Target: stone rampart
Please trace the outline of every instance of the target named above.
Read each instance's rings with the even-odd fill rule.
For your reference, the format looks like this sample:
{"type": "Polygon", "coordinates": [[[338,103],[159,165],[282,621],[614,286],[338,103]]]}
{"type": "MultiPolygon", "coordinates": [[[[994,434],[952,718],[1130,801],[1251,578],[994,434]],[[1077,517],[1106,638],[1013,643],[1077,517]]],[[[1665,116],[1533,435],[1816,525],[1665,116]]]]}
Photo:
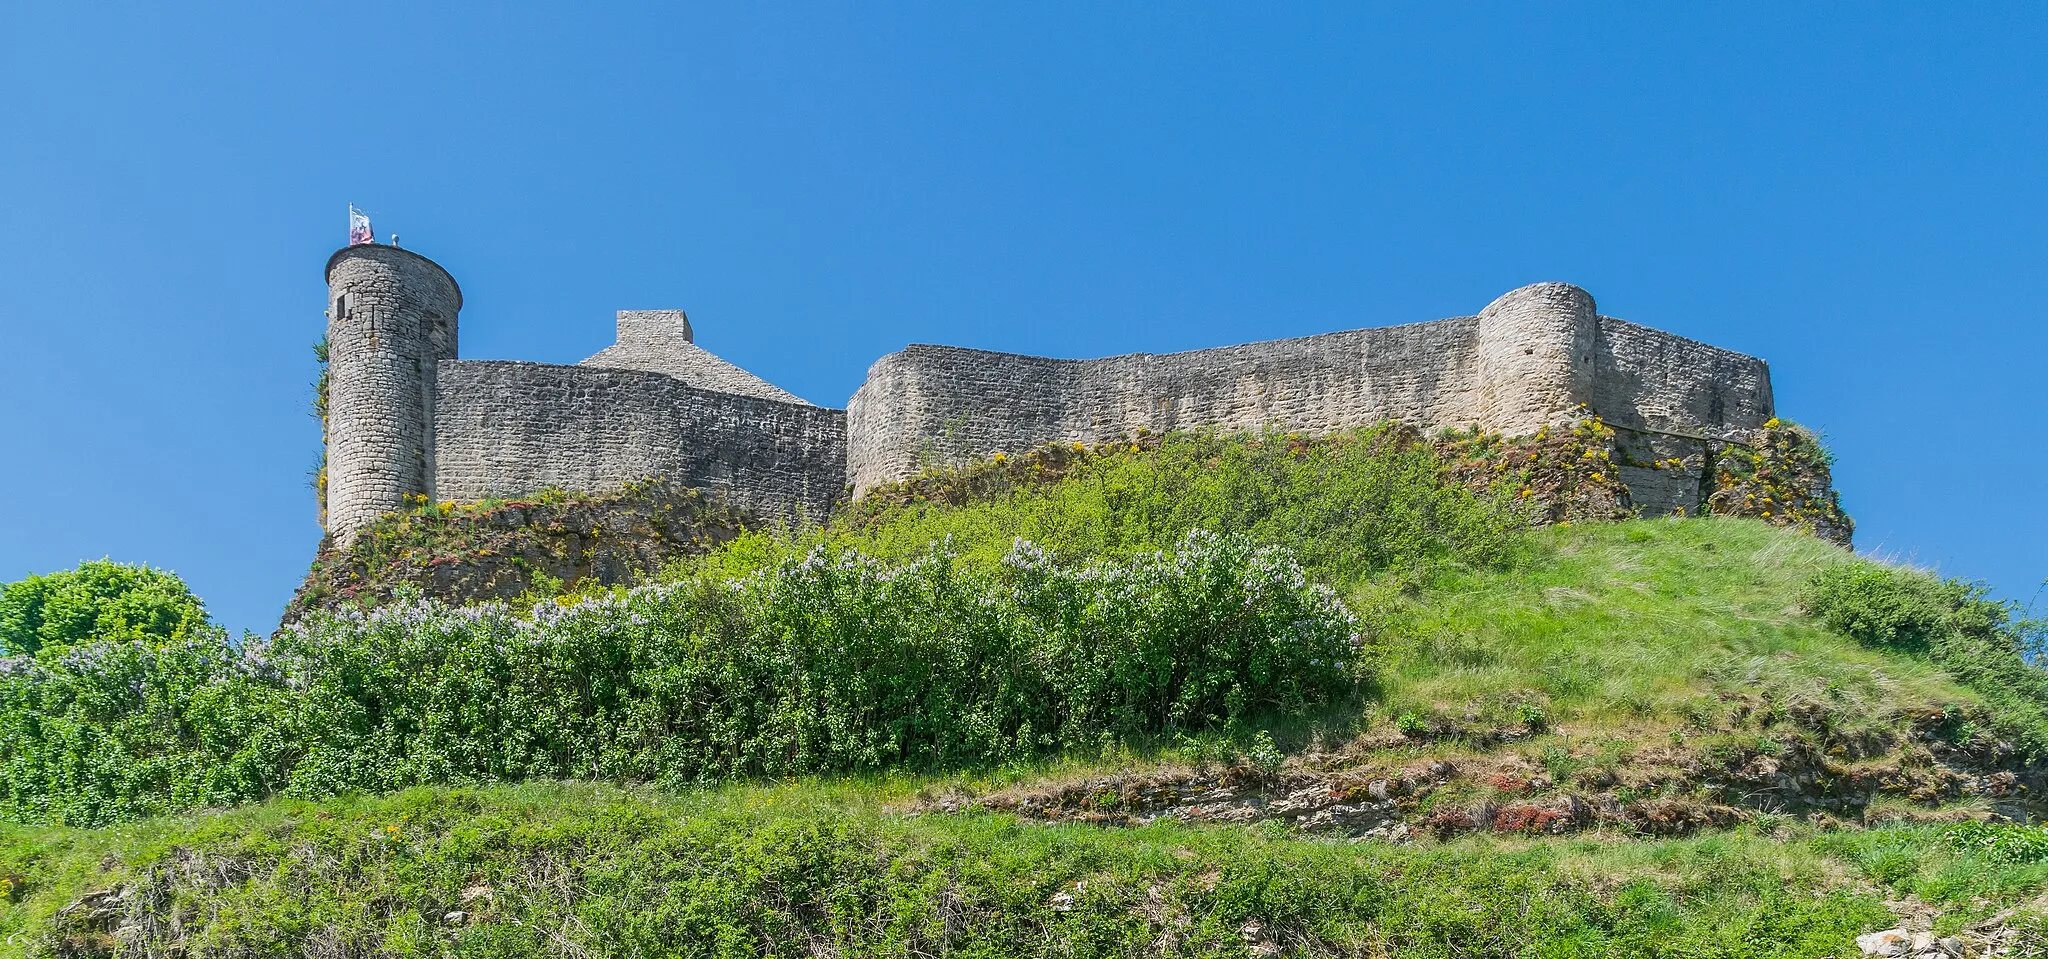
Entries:
{"type": "MultiPolygon", "coordinates": [[[[1545,283],[1511,291],[1474,316],[1162,355],[1138,354],[1090,360],[1059,360],[919,344],[880,359],[848,405],[849,479],[856,494],[923,469],[1055,441],[1102,442],[1138,432],[1193,428],[1321,433],[1395,419],[1427,429],[1477,426],[1515,436],[1594,414],[1631,433],[1624,441],[1647,462],[1700,452],[1707,441],[1741,439],[1773,416],[1768,369],[1763,361],[1597,314],[1592,297],[1568,284],[1545,283]]],[[[1642,497],[1653,513],[1697,506],[1698,494],[1687,481],[1639,469],[1642,497]]]]}
{"type": "Polygon", "coordinates": [[[1175,353],[1065,360],[920,344],[879,359],[844,411],[812,406],[699,348],[682,311],[621,311],[617,343],[575,366],[455,359],[460,292],[446,270],[412,252],[368,243],[338,251],[329,262],[330,320],[327,525],[340,544],[411,494],[458,502],[521,495],[552,487],[597,494],[648,477],[721,492],[737,507],[781,519],[822,518],[850,484],[855,494],[923,470],[1055,441],[1094,443],[1179,429],[1266,430],[1319,434],[1395,419],[1427,429],[1476,426],[1516,437],[1595,414],[1620,430],[1618,467],[1637,504],[1651,514],[1699,507],[1720,444],[1743,441],[1774,414],[1769,375],[1764,361],[1598,314],[1592,296],[1569,284],[1541,283],[1508,292],[1473,316],[1175,353]]]}
{"type": "Polygon", "coordinates": [[[1465,317],[1401,326],[1358,330],[1165,355],[1137,354],[1090,360],[1063,360],[919,344],[880,359],[848,405],[849,479],[857,491],[915,474],[920,468],[1022,449],[1047,441],[1096,442],[1146,431],[1210,428],[1254,430],[1268,426],[1314,434],[1387,419],[1429,422],[1469,421],[1473,413],[1474,318],[1465,317]]]}
{"type": "Polygon", "coordinates": [[[1763,360],[1611,317],[1600,317],[1594,371],[1585,402],[1611,425],[1634,430],[1681,434],[1709,439],[1746,439],[1744,435],[1775,415],[1768,365],[1763,360]]]}
{"type": "Polygon", "coordinates": [[[598,494],[650,476],[723,493],[735,505],[767,517],[794,521],[823,518],[845,487],[846,437],[844,411],[694,388],[666,374],[634,370],[497,361],[453,360],[438,365],[433,496],[440,500],[471,501],[524,494],[551,487],[598,494]]]}

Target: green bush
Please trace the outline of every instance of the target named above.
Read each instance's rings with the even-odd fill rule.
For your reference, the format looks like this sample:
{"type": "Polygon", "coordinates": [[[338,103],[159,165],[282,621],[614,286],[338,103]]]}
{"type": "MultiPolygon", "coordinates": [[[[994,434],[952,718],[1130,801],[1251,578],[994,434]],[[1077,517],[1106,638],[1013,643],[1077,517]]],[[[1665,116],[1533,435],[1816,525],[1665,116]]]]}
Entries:
{"type": "Polygon", "coordinates": [[[1996,824],[1978,821],[1968,821],[1949,827],[1943,834],[1943,841],[1952,849],[1973,854],[1991,862],[2010,865],[2048,862],[2048,828],[2033,825],[2011,824],[1996,824]]]}
{"type": "Polygon", "coordinates": [[[2048,757],[2048,672],[2030,661],[2042,640],[2042,624],[2018,618],[2011,604],[1990,600],[1984,587],[1907,569],[1854,561],[1820,571],[1808,584],[1801,603],[1809,614],[1865,645],[1924,654],[1985,699],[1999,734],[2012,739],[2030,758],[2048,757]]]}
{"type": "Polygon", "coordinates": [[[537,776],[704,781],[732,777],[996,760],[1119,737],[1213,726],[1258,712],[1301,709],[1341,695],[1352,683],[1353,623],[1342,606],[1277,551],[1196,532],[1174,553],[1068,568],[1021,542],[997,571],[973,570],[942,554],[892,567],[857,552],[817,551],[739,580],[697,578],[595,597],[567,607],[544,604],[525,620],[500,607],[459,609],[413,601],[362,616],[321,617],[281,638],[273,652],[287,675],[303,676],[299,701],[322,722],[306,730],[308,754],[294,774],[294,792],[537,776]]]}
{"type": "Polygon", "coordinates": [[[203,606],[182,580],[170,572],[101,560],[85,562],[74,570],[32,576],[0,587],[0,655],[33,653],[44,648],[60,648],[97,639],[113,640],[146,639],[175,643],[195,634],[209,622],[203,606]]]}
{"type": "Polygon", "coordinates": [[[222,630],[207,628],[180,642],[165,644],[152,640],[107,640],[0,661],[0,816],[17,821],[98,824],[198,806],[233,803],[263,796],[282,782],[291,742],[285,690],[261,658],[229,642],[222,630]]]}
{"type": "Polygon", "coordinates": [[[1222,726],[1262,712],[1306,710],[1347,694],[1356,680],[1356,624],[1346,608],[1279,550],[1195,531],[1173,551],[1117,562],[1062,566],[1022,541],[996,569],[967,568],[943,553],[892,566],[857,552],[818,550],[738,580],[703,576],[595,596],[567,606],[544,602],[523,619],[503,606],[456,608],[411,597],[369,613],[316,614],[268,643],[237,649],[215,634],[170,648],[111,642],[0,663],[0,764],[6,816],[20,820],[95,824],[193,804],[243,801],[281,790],[299,795],[534,777],[702,782],[735,777],[989,761],[1131,737],[1222,726]]]}
{"type": "MultiPolygon", "coordinates": [[[[1810,583],[1803,601],[1807,611],[1825,624],[1869,646],[1912,652],[1927,652],[1935,642],[1960,626],[1979,630],[1993,621],[1980,606],[1990,605],[1979,588],[1953,580],[1943,580],[1909,570],[1870,563],[1844,563],[1819,572],[1810,583]]],[[[2003,621],[2002,610],[1995,619],[2003,621]]]]}
{"type": "MultiPolygon", "coordinates": [[[[1493,567],[1513,561],[1527,545],[1528,518],[1505,496],[1485,496],[1447,479],[1435,449],[1396,426],[1384,425],[1309,439],[1284,435],[1176,433],[1142,443],[1089,448],[1053,446],[933,474],[872,493],[823,535],[885,557],[913,557],[935,542],[946,541],[968,563],[993,564],[1016,536],[1056,545],[1068,558],[1127,557],[1170,547],[1193,528],[1242,534],[1259,543],[1287,543],[1317,580],[1341,587],[1383,572],[1424,573],[1450,565],[1493,567]]],[[[715,558],[714,562],[745,560],[744,548],[715,558]]]]}

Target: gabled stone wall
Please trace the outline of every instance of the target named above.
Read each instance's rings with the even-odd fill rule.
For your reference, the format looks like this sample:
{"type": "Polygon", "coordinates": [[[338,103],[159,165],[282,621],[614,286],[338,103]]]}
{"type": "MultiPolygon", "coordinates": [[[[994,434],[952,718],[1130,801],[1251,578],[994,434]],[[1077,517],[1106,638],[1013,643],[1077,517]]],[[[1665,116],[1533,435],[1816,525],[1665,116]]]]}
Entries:
{"type": "Polygon", "coordinates": [[[762,517],[794,521],[822,519],[843,491],[846,455],[844,411],[695,388],[665,374],[644,371],[510,362],[454,360],[439,364],[435,427],[436,442],[434,498],[462,502],[520,495],[551,488],[597,494],[652,477],[720,493],[732,504],[762,517]]]}

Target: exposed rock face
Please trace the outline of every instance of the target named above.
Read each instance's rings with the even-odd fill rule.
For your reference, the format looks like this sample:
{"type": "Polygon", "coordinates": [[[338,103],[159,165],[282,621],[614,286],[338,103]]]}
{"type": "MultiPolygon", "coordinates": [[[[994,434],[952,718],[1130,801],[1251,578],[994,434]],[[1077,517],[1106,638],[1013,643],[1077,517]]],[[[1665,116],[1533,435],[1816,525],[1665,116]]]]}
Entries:
{"type": "Polygon", "coordinates": [[[1832,487],[1830,458],[1810,431],[1772,419],[1748,446],[1720,445],[1711,464],[1713,485],[1704,510],[1713,514],[1760,518],[1772,523],[1802,529],[1822,539],[1845,547],[1851,544],[1855,523],[1840,507],[1838,492],[1832,487]]]}
{"type": "Polygon", "coordinates": [[[1847,739],[1829,727],[1827,715],[1794,710],[1787,721],[1765,726],[1777,712],[1759,697],[1731,711],[1726,731],[1758,731],[1748,749],[1700,748],[1644,743],[1610,766],[1593,761],[1593,750],[1561,746],[1546,751],[1546,766],[1533,762],[1517,747],[1548,731],[1524,725],[1489,725],[1436,718],[1407,730],[1375,729],[1334,750],[1286,756],[1233,754],[1196,768],[1174,766],[1019,786],[978,795],[961,792],[920,798],[914,811],[997,810],[1036,820],[1127,826],[1165,821],[1242,823],[1276,821],[1309,832],[1398,840],[1418,831],[1444,837],[1474,832],[1550,836],[1606,826],[1644,835],[1683,835],[1705,828],[1724,828],[1760,814],[1798,816],[1822,823],[1868,825],[1905,819],[1952,821],[1957,814],[1942,807],[1962,799],[1983,799],[2014,818],[2039,814],[2047,769],[2023,762],[2008,744],[1958,734],[1954,718],[1943,712],[1899,716],[1896,727],[1847,739]],[[1916,811],[1874,802],[1887,797],[1922,806],[1916,811]]]}
{"type": "Polygon", "coordinates": [[[311,610],[346,605],[375,606],[389,599],[397,588],[408,585],[452,604],[468,604],[519,597],[530,590],[630,584],[681,557],[702,553],[754,524],[751,516],[702,491],[665,483],[636,484],[603,496],[574,496],[557,491],[523,499],[449,508],[417,502],[413,510],[386,515],[344,548],[326,540],[307,578],[283,616],[284,624],[295,622],[311,610]]]}

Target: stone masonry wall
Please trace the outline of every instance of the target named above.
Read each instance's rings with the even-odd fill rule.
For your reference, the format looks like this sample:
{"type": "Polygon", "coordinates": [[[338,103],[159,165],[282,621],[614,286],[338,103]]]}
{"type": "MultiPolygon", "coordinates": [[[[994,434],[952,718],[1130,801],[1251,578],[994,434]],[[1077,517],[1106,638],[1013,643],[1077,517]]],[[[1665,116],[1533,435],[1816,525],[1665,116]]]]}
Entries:
{"type": "MultiPolygon", "coordinates": [[[[1024,449],[1049,441],[1103,442],[1148,429],[1209,428],[1323,433],[1393,418],[1427,429],[1477,426],[1514,436],[1595,414],[1622,430],[1625,449],[1646,464],[1682,458],[1706,465],[1709,441],[1741,439],[1773,416],[1768,368],[1763,361],[1597,314],[1591,296],[1568,284],[1544,283],[1509,292],[1475,316],[1163,355],[1139,354],[1092,360],[1061,360],[919,344],[880,359],[848,405],[848,477],[856,495],[880,483],[909,477],[923,468],[1024,449]]],[[[1628,467],[1622,475],[1647,514],[1698,509],[1702,472],[1628,467]]]]}
{"type": "Polygon", "coordinates": [[[1054,441],[1097,442],[1136,433],[1212,427],[1253,430],[1268,426],[1315,434],[1387,419],[1434,423],[1471,422],[1474,412],[1474,317],[1461,317],[1403,326],[1358,330],[1165,355],[1138,354],[1091,360],[1062,360],[920,344],[880,359],[848,405],[849,479],[856,491],[914,474],[926,465],[955,462],[1054,441]]]}
{"type": "Polygon", "coordinates": [[[426,490],[430,475],[433,404],[432,371],[439,360],[455,357],[460,292],[451,276],[430,260],[400,248],[368,244],[344,248],[330,259],[326,273],[329,289],[329,372],[327,423],[327,526],[343,539],[384,512],[401,508],[405,495],[426,490]]]}
{"type": "Polygon", "coordinates": [[[1066,360],[918,344],[879,359],[844,411],[811,406],[696,347],[688,319],[679,311],[621,311],[618,343],[577,366],[454,359],[459,291],[444,269],[407,250],[366,244],[338,251],[331,260],[328,526],[341,541],[413,492],[456,502],[515,496],[553,487],[598,494],[647,477],[721,492],[737,507],[779,519],[822,518],[850,483],[855,494],[924,469],[1057,441],[1093,443],[1178,429],[1279,430],[1315,435],[1392,419],[1427,429],[1476,426],[1518,437],[1595,414],[1617,429],[1618,473],[1646,514],[1698,509],[1712,481],[1717,448],[1744,440],[1774,414],[1768,367],[1760,360],[1598,314],[1591,296],[1570,284],[1540,283],[1508,292],[1474,316],[1166,354],[1066,360]]]}
{"type": "Polygon", "coordinates": [[[669,375],[632,370],[495,361],[453,361],[439,364],[435,427],[436,443],[434,497],[444,500],[471,501],[524,494],[552,487],[590,493],[603,493],[635,480],[659,476],[686,486],[721,491],[735,505],[778,520],[821,519],[845,487],[846,439],[844,411],[692,388],[669,375]]]}
{"type": "Polygon", "coordinates": [[[1763,360],[1611,317],[1601,317],[1588,405],[1616,427],[1676,433],[1711,439],[1741,439],[1775,414],[1768,366],[1763,360]]]}

